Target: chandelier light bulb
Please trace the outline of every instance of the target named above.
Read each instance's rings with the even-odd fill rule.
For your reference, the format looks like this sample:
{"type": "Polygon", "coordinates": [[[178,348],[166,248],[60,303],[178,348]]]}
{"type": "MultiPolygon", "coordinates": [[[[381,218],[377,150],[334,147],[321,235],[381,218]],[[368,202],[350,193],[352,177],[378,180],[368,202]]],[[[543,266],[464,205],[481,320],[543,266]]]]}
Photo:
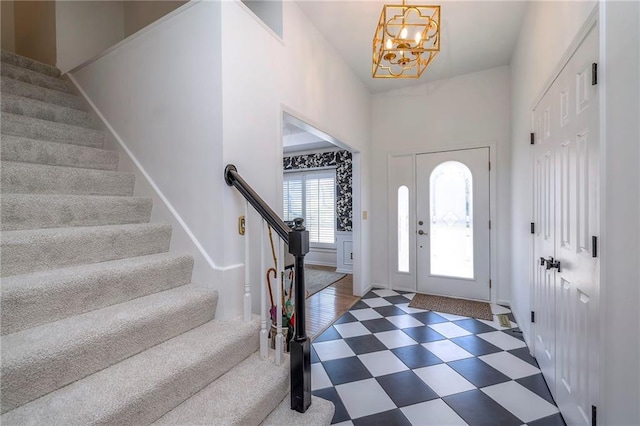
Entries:
{"type": "Polygon", "coordinates": [[[392,41],[389,37],[386,42],[386,49],[391,49],[393,45],[392,46],[392,41]]]}
{"type": "Polygon", "coordinates": [[[419,45],[421,41],[421,33],[418,31],[415,36],[415,40],[416,44],[418,44],[419,45]]]}
{"type": "Polygon", "coordinates": [[[400,38],[405,39],[406,39],[407,35],[407,31],[406,27],[403,27],[400,33],[400,38]]]}

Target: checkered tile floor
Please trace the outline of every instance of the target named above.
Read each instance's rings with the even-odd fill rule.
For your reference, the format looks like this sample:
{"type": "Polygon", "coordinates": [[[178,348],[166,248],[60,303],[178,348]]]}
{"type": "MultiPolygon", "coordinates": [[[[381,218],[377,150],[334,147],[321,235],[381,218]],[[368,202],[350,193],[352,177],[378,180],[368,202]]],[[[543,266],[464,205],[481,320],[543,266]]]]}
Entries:
{"type": "Polygon", "coordinates": [[[312,390],[314,395],[333,401],[336,407],[333,423],[343,425],[519,425],[565,425],[534,358],[532,358],[509,310],[500,306],[493,306],[494,314],[508,313],[512,322],[510,328],[501,327],[495,317],[493,322],[407,307],[413,295],[389,290],[373,290],[315,340],[312,346],[312,390]]]}

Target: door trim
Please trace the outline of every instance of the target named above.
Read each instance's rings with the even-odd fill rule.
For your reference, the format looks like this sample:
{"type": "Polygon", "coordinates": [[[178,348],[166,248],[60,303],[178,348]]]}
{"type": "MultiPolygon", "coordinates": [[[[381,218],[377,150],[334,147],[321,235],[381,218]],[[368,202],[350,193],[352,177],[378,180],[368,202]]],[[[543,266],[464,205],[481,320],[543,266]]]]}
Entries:
{"type": "MultiPolygon", "coordinates": [[[[410,200],[410,209],[413,218],[415,214],[416,185],[415,176],[415,155],[428,154],[452,151],[457,151],[478,148],[489,148],[489,156],[491,164],[491,169],[489,175],[489,195],[490,217],[492,226],[489,232],[490,256],[490,277],[492,284],[489,303],[510,305],[510,301],[505,299],[498,299],[498,291],[502,285],[498,272],[498,250],[500,246],[497,236],[499,230],[506,233],[505,225],[500,223],[496,220],[498,204],[497,189],[497,179],[500,175],[501,168],[497,161],[497,140],[470,142],[465,144],[457,143],[439,143],[428,149],[419,149],[392,151],[387,154],[387,198],[388,210],[387,214],[388,253],[387,257],[388,271],[388,288],[410,291],[415,291],[417,287],[417,275],[413,261],[413,270],[408,274],[413,276],[413,288],[399,287],[394,284],[397,274],[405,274],[396,271],[396,256],[395,241],[397,241],[397,230],[392,219],[396,217],[395,211],[397,207],[396,190],[392,177],[393,173],[392,162],[395,157],[412,156],[411,167],[412,184],[409,188],[410,200]]],[[[410,220],[409,230],[411,237],[410,245],[412,259],[416,255],[415,239],[416,227],[415,220],[410,220]]],[[[505,276],[505,284],[509,277],[505,276]]]]}

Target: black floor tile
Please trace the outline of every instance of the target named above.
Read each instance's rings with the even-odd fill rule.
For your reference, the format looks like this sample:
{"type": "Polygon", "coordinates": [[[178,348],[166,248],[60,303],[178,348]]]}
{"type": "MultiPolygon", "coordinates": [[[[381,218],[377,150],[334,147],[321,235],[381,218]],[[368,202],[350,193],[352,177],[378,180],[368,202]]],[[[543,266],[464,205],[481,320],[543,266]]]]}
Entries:
{"type": "Polygon", "coordinates": [[[399,409],[392,410],[352,420],[354,426],[412,426],[409,421],[399,409]]]}
{"type": "Polygon", "coordinates": [[[510,381],[511,379],[499,371],[490,366],[476,357],[450,362],[447,364],[474,385],[479,388],[510,381]]]}
{"type": "Polygon", "coordinates": [[[369,308],[371,307],[360,300],[349,310],[351,311],[360,309],[364,309],[369,308]]]}
{"type": "Polygon", "coordinates": [[[518,328],[512,328],[514,329],[510,329],[502,330],[502,332],[507,334],[520,340],[524,342],[524,339],[522,331],[518,328]]]}
{"type": "Polygon", "coordinates": [[[431,311],[422,312],[410,314],[415,318],[425,324],[434,324],[438,323],[447,322],[448,320],[441,316],[431,311]]]}
{"type": "Polygon", "coordinates": [[[523,424],[519,419],[480,390],[473,390],[441,398],[446,403],[471,426],[494,426],[498,425],[503,426],[519,426],[523,424]]]}
{"type": "Polygon", "coordinates": [[[446,338],[434,330],[427,326],[421,327],[414,327],[402,329],[403,332],[408,335],[419,343],[423,343],[435,341],[439,340],[443,340],[446,338]]]}
{"type": "Polygon", "coordinates": [[[380,319],[375,319],[371,320],[361,321],[361,324],[367,328],[367,329],[373,333],[386,331],[397,330],[398,328],[393,324],[389,321],[383,318],[378,318],[380,319]]]}
{"type": "Polygon", "coordinates": [[[398,308],[394,306],[382,306],[384,307],[380,307],[372,308],[376,311],[381,315],[385,317],[403,315],[405,314],[405,312],[398,308]]]}
{"type": "Polygon", "coordinates": [[[454,343],[476,356],[485,355],[502,351],[503,350],[483,339],[479,338],[474,335],[469,336],[465,336],[456,338],[449,339],[454,343]]]}
{"type": "Polygon", "coordinates": [[[560,413],[556,413],[556,414],[546,417],[527,423],[528,426],[567,426],[563,419],[560,413]]]}
{"type": "Polygon", "coordinates": [[[313,342],[315,343],[327,341],[340,339],[342,338],[341,336],[333,326],[331,326],[319,336],[314,339],[313,342]]]}
{"type": "Polygon", "coordinates": [[[515,317],[512,312],[509,312],[507,315],[510,321],[514,323],[517,323],[516,319],[515,318],[515,317]]]}
{"type": "Polygon", "coordinates": [[[421,345],[411,345],[409,346],[401,347],[390,350],[408,367],[414,369],[443,363],[440,359],[421,345]]]}
{"type": "Polygon", "coordinates": [[[369,291],[368,293],[363,296],[362,295],[362,299],[375,298],[380,297],[377,294],[372,291],[369,291]]]}
{"type": "Polygon", "coordinates": [[[384,299],[393,304],[403,304],[408,302],[410,300],[403,296],[387,296],[389,297],[384,297],[384,299]]]}
{"type": "Polygon", "coordinates": [[[556,405],[554,400],[549,390],[546,381],[541,373],[535,375],[522,378],[515,380],[520,384],[544,399],[550,403],[556,405]]]}
{"type": "Polygon", "coordinates": [[[335,406],[335,410],[333,418],[331,423],[339,423],[345,421],[350,420],[349,415],[342,401],[334,387],[330,387],[328,388],[320,389],[312,392],[312,394],[318,397],[331,401],[335,406]]]}
{"type": "Polygon", "coordinates": [[[373,377],[361,361],[356,357],[350,357],[346,358],[338,359],[323,362],[323,366],[334,386],[337,385],[369,378],[373,377]]]}
{"type": "Polygon", "coordinates": [[[533,366],[537,368],[539,368],[539,367],[535,358],[530,355],[528,347],[523,347],[521,348],[520,348],[508,351],[508,352],[521,359],[527,362],[533,366]]]}
{"type": "Polygon", "coordinates": [[[345,323],[356,322],[357,320],[355,317],[348,312],[344,313],[339,319],[334,322],[334,324],[340,324],[345,323]]]}
{"type": "Polygon", "coordinates": [[[453,322],[457,325],[472,333],[476,334],[488,332],[492,332],[496,331],[496,329],[481,322],[475,319],[471,318],[469,319],[459,320],[453,322]]]}
{"type": "Polygon", "coordinates": [[[388,348],[378,339],[374,335],[370,334],[369,335],[357,336],[358,337],[345,338],[344,341],[346,342],[356,355],[385,350],[388,348]]]}
{"type": "Polygon", "coordinates": [[[419,403],[438,398],[438,394],[436,393],[419,378],[416,374],[411,371],[405,371],[383,376],[375,378],[378,382],[393,401],[398,407],[402,407],[419,403]]]}
{"type": "Polygon", "coordinates": [[[311,346],[311,363],[316,363],[320,362],[320,360],[313,346],[311,346]]]}

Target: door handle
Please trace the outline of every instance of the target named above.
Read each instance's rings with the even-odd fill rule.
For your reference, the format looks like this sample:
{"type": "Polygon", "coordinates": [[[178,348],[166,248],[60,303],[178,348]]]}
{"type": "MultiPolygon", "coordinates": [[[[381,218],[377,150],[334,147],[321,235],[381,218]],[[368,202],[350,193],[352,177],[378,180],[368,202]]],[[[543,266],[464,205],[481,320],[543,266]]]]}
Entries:
{"type": "Polygon", "coordinates": [[[541,265],[545,264],[542,262],[546,262],[546,269],[549,270],[553,268],[556,268],[559,273],[561,270],[561,262],[558,260],[550,256],[549,259],[547,259],[541,258],[541,265]]]}
{"type": "Polygon", "coordinates": [[[546,261],[547,261],[544,257],[540,257],[540,266],[545,266],[546,261]]]}
{"type": "Polygon", "coordinates": [[[422,230],[418,230],[418,234],[421,235],[426,235],[426,233],[422,230]]]}

